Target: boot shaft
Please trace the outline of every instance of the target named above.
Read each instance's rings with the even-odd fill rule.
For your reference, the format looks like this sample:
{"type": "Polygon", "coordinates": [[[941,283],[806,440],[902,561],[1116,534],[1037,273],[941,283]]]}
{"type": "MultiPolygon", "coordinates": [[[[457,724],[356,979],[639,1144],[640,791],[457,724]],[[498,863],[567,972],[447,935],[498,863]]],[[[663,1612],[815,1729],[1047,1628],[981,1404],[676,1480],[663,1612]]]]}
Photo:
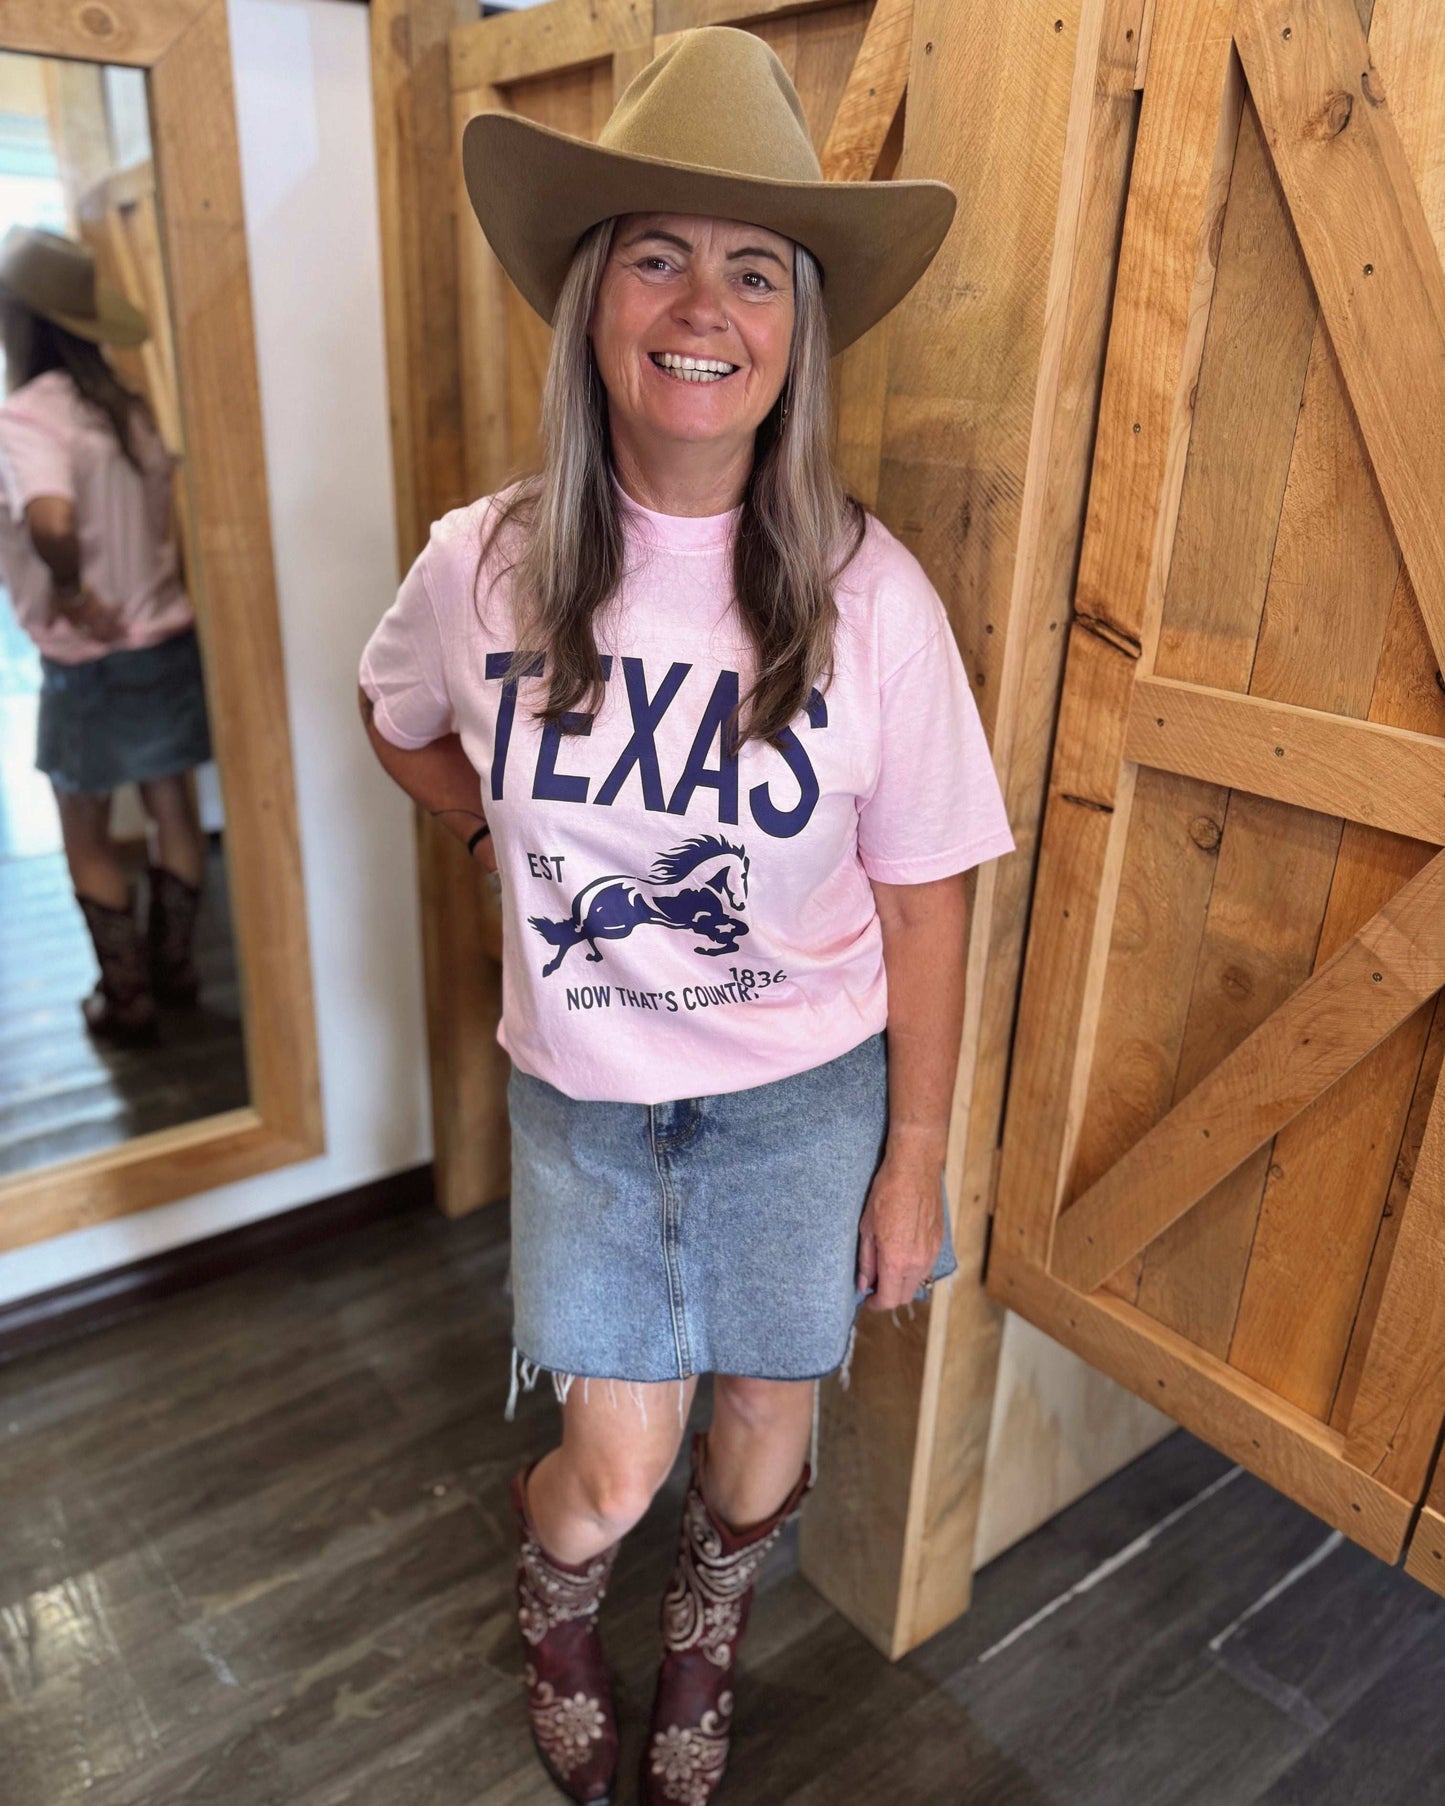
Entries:
{"type": "Polygon", "coordinates": [[[737,1653],[746,1629],[759,1571],[812,1482],[808,1462],[786,1498],[768,1520],[739,1533],[714,1514],[704,1491],[705,1432],[696,1432],[692,1440],[690,1482],[684,1499],[676,1556],[661,1610],[662,1652],[650,1724],[639,1771],[640,1806],[708,1806],[725,1773],[730,1748],[737,1653]]]}
{"type": "Polygon", "coordinates": [[[737,1644],[745,1632],[758,1574],[811,1483],[811,1471],[807,1462],[789,1494],[769,1518],[741,1532],[733,1530],[710,1508],[704,1488],[705,1432],[694,1432],[691,1448],[691,1475],[683,1504],[676,1560],[664,1599],[662,1621],[664,1648],[676,1652],[697,1648],[721,1669],[730,1669],[737,1644]]]}
{"type": "Polygon", "coordinates": [[[157,1039],[158,1027],[146,948],[136,922],[134,885],[127,883],[127,903],[113,907],[75,891],[74,895],[85,922],[100,970],[100,979],[91,996],[83,1000],[82,1008],[88,1028],[96,1034],[148,1044],[157,1039]]]}
{"type": "Polygon", "coordinates": [[[146,936],[152,986],[161,1002],[187,1005],[195,1003],[200,985],[191,953],[202,891],[165,867],[148,864],[149,891],[146,936]]]}
{"type": "Polygon", "coordinates": [[[510,1490],[518,1531],[516,1582],[517,1613],[526,1656],[524,1670],[531,1735],[544,1768],[561,1791],[584,1806],[605,1806],[612,1800],[619,1744],[610,1676],[598,1632],[598,1613],[620,1545],[620,1540],[582,1564],[557,1561],[542,1545],[527,1505],[526,1484],[534,1463],[512,1477],[510,1490]]]}

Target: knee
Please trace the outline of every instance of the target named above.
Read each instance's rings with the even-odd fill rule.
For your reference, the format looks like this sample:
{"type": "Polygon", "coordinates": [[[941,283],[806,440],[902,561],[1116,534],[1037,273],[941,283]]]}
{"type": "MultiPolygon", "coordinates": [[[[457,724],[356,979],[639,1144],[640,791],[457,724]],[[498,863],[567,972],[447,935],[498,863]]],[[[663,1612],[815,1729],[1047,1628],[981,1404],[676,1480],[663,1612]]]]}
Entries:
{"type": "Polygon", "coordinates": [[[643,1517],[670,1470],[670,1466],[659,1468],[657,1461],[635,1457],[626,1459],[588,1461],[579,1471],[578,1480],[592,1515],[616,1536],[630,1529],[643,1517]]]}
{"type": "Polygon", "coordinates": [[[784,1381],[718,1374],[714,1376],[714,1400],[749,1429],[764,1433],[781,1421],[791,1421],[797,1410],[799,1394],[811,1389],[811,1381],[784,1381]]]}

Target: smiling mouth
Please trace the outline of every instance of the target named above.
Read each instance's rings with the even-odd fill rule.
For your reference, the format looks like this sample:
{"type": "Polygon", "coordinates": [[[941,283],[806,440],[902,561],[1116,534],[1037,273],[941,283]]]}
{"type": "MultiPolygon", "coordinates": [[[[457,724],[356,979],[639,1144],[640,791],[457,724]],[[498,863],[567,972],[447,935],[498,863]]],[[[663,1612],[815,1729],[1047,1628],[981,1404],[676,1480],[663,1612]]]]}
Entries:
{"type": "Polygon", "coordinates": [[[739,367],[722,360],[692,357],[666,352],[649,354],[650,360],[662,373],[675,380],[697,384],[706,384],[719,382],[736,373],[739,367]]]}

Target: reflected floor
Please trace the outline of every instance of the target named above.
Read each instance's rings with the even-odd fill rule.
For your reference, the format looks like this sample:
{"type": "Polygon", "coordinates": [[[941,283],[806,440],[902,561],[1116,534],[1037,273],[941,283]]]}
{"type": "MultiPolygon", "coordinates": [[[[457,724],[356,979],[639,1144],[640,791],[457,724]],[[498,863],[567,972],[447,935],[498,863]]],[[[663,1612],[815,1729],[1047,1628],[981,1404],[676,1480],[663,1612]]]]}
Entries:
{"type": "MultiPolygon", "coordinates": [[[[224,850],[219,834],[212,834],[195,947],[202,997],[196,1010],[163,1010],[160,1045],[129,1050],[93,1039],[85,1028],[79,1003],[99,978],[97,963],[62,852],[0,858],[0,1177],[91,1154],[131,1139],[245,1105],[248,1099],[243,1032],[224,850]]],[[[123,863],[140,884],[138,920],[145,920],[144,851],[137,847],[122,851],[123,863]]]]}

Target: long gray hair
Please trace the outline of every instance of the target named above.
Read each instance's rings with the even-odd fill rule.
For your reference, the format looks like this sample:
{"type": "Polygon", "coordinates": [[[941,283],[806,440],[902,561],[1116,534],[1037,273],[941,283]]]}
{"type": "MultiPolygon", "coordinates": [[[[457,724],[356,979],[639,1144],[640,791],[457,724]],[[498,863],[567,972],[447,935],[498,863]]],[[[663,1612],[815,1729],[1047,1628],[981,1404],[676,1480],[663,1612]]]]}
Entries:
{"type": "MultiPolygon", "coordinates": [[[[733,595],[757,653],[757,680],[723,725],[723,757],[735,756],[749,737],[778,744],[783,730],[804,708],[815,681],[832,665],[837,618],[834,585],[863,542],[866,511],[845,489],[832,462],[828,332],[819,265],[805,248],[794,245],[794,317],[789,374],[778,401],[759,426],[732,553],[733,595]],[[742,707],[754,704],[746,731],[738,731],[742,707]]],[[[494,513],[478,557],[477,584],[499,534],[512,521],[521,529],[509,564],[519,641],[508,677],[535,672],[537,653],[545,654],[550,683],[546,704],[534,710],[534,720],[557,722],[585,696],[589,714],[599,708],[606,691],[592,623],[625,574],[623,525],[614,483],[606,396],[590,343],[588,329],[617,221],[600,221],[579,241],[556,308],[541,410],[542,468],[521,480],[494,513]]]]}

